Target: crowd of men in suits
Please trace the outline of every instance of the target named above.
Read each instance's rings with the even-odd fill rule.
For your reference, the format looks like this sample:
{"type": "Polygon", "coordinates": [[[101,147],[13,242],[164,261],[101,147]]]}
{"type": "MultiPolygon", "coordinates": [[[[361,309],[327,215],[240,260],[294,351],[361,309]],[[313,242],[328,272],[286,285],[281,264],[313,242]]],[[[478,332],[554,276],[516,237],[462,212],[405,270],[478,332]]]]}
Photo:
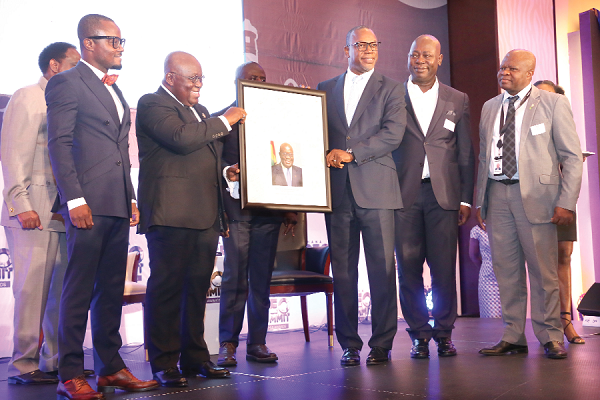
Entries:
{"type": "MultiPolygon", "coordinates": [[[[225,378],[237,363],[236,353],[247,301],[250,332],[247,339],[246,360],[273,363],[279,358],[266,347],[270,281],[281,223],[292,233],[296,214],[240,209],[238,125],[245,122],[246,112],[235,104],[211,116],[198,100],[204,77],[199,61],[189,53],[173,52],[166,57],[161,87],[139,99],[136,125],[140,162],[138,200],[131,182],[128,137],[131,122],[129,108],[109,69],[120,69],[125,40],[114,20],[94,13],[82,18],[78,27],[81,57],[74,46],[62,42],[51,45],[40,54],[41,81],[16,92],[6,111],[2,133],[2,163],[5,185],[2,219],[15,267],[15,347],[9,367],[10,384],[58,383],[57,394],[63,399],[105,399],[103,392],[155,390],[158,386],[184,387],[189,377],[225,378]],[[147,237],[151,267],[145,311],[149,358],[154,380],[138,380],[119,356],[121,308],[130,225],[147,237]],[[217,366],[211,362],[204,336],[204,310],[219,235],[224,236],[225,256],[219,335],[221,346],[217,366]],[[97,391],[88,384],[83,363],[83,344],[89,309],[91,316],[94,363],[97,391]],[[43,330],[45,343],[38,350],[38,340],[43,330]]],[[[409,79],[403,85],[375,71],[380,45],[374,32],[364,25],[349,30],[344,48],[348,71],[316,86],[326,92],[329,143],[326,162],[331,174],[332,212],[325,216],[335,283],[335,327],[344,365],[359,365],[363,342],[358,333],[358,264],[362,234],[372,302],[372,332],[366,365],[387,363],[397,329],[396,266],[397,261],[401,307],[412,343],[412,358],[428,358],[430,339],[435,340],[439,357],[457,355],[451,335],[457,315],[455,263],[458,228],[472,213],[475,161],[471,140],[469,96],[438,81],[437,71],[443,60],[439,40],[427,34],[415,39],[408,54],[409,79]],[[434,306],[430,325],[422,278],[425,259],[431,270],[434,306]]],[[[530,84],[536,66],[533,53],[515,49],[506,55],[497,74],[500,87],[506,91],[484,104],[481,120],[476,218],[489,233],[500,292],[505,329],[500,343],[479,352],[487,356],[528,352],[525,336],[527,260],[535,334],[550,358],[566,358],[559,313],[555,224],[563,225],[571,222],[581,183],[582,156],[568,101],[562,96],[541,91],[530,84]]],[[[283,143],[276,185],[301,186],[291,144],[283,143]]],[[[238,67],[235,78],[266,81],[266,72],[255,62],[238,67]]]]}

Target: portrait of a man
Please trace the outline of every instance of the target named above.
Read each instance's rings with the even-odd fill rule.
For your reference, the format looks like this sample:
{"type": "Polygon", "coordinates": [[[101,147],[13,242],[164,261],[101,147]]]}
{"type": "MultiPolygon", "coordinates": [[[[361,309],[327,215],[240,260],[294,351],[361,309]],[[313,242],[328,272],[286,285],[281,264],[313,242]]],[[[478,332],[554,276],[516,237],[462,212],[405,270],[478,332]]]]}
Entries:
{"type": "Polygon", "coordinates": [[[281,143],[279,154],[281,162],[272,166],[272,185],[283,186],[303,187],[302,172],[302,168],[294,165],[294,154],[292,146],[287,143],[281,143]]]}

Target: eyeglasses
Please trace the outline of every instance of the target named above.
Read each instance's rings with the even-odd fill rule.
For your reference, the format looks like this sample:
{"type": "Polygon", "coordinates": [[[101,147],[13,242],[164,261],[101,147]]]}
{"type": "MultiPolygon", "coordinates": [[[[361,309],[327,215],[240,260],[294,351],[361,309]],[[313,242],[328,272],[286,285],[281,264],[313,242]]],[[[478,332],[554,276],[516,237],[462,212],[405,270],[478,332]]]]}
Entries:
{"type": "Polygon", "coordinates": [[[183,77],[189,80],[195,85],[198,83],[203,83],[203,79],[205,79],[205,77],[204,75],[200,76],[195,75],[190,77],[186,76],[173,72],[169,72],[169,73],[183,77]]]}
{"type": "Polygon", "coordinates": [[[409,54],[409,56],[411,59],[416,60],[420,59],[421,55],[426,61],[429,61],[433,59],[434,57],[434,55],[430,53],[411,53],[413,54],[409,54]]]}
{"type": "Polygon", "coordinates": [[[88,39],[107,39],[114,49],[118,49],[120,47],[118,46],[124,47],[124,46],[126,39],[114,36],[90,36],[92,37],[88,37],[88,39]]]}
{"type": "Polygon", "coordinates": [[[357,42],[346,46],[352,46],[356,47],[359,51],[366,51],[368,47],[369,48],[373,51],[378,51],[378,48],[381,43],[382,42],[357,42]]]}

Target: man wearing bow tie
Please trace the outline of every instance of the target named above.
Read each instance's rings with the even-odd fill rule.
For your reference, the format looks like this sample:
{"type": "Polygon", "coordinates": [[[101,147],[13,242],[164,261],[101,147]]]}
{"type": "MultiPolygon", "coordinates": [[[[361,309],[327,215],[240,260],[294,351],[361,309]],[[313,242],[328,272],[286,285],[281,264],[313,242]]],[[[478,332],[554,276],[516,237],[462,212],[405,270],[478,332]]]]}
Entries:
{"type": "Polygon", "coordinates": [[[66,221],[68,261],[60,307],[59,334],[59,369],[60,381],[57,393],[66,398],[105,398],[102,394],[92,390],[83,377],[83,344],[89,307],[91,312],[94,364],[99,392],[111,392],[116,388],[131,391],[151,390],[159,385],[153,381],[140,381],[129,372],[118,352],[122,341],[119,333],[126,268],[129,226],[138,224],[139,214],[134,202],[134,192],[130,177],[130,163],[128,151],[128,135],[131,122],[129,108],[118,86],[103,83],[103,79],[109,69],[120,69],[124,40],[117,25],[108,17],[92,14],[81,18],[78,28],[82,59],[75,67],[50,79],[46,89],[46,100],[48,107],[48,145],[50,158],[59,193],[55,206],[66,221]]]}
{"type": "Polygon", "coordinates": [[[451,336],[457,314],[456,273],[456,257],[458,226],[464,224],[470,215],[473,193],[474,157],[470,134],[469,103],[468,96],[438,81],[437,71],[443,60],[439,41],[431,35],[421,35],[413,42],[408,57],[409,80],[405,83],[406,91],[407,127],[402,143],[393,153],[401,189],[404,209],[395,210],[395,237],[402,313],[408,325],[407,330],[413,343],[410,353],[412,358],[429,358],[429,342],[432,337],[437,344],[439,356],[455,356],[456,352],[451,336]],[[423,281],[423,264],[426,259],[430,269],[434,302],[433,311],[434,325],[430,326],[423,281]]]}
{"type": "Polygon", "coordinates": [[[141,214],[139,233],[144,233],[148,241],[151,275],[148,281],[145,311],[150,363],[154,376],[163,386],[174,387],[188,386],[186,377],[194,377],[200,374],[209,378],[227,378],[230,371],[212,364],[204,336],[204,317],[207,293],[214,264],[219,235],[228,235],[221,193],[221,156],[223,144],[219,139],[229,134],[232,125],[244,121],[246,114],[242,108],[231,107],[221,116],[211,118],[206,108],[198,103],[203,82],[202,67],[193,55],[175,51],[167,56],[164,66],[164,77],[161,85],[155,93],[146,94],[139,100],[136,125],[140,156],[139,203],[141,214]]]}
{"type": "Polygon", "coordinates": [[[563,330],[560,318],[560,303],[557,271],[558,267],[557,234],[556,225],[568,225],[572,220],[581,185],[583,160],[578,137],[569,103],[565,96],[540,90],[531,85],[536,63],[535,55],[525,50],[512,50],[504,57],[497,75],[499,84],[505,92],[486,102],[482,110],[480,125],[480,149],[477,185],[477,217],[482,228],[488,230],[494,268],[500,292],[504,330],[501,341],[493,346],[479,350],[482,355],[497,356],[528,352],[527,340],[524,333],[527,307],[527,273],[530,281],[531,320],[536,337],[543,344],[546,357],[557,359],[566,358],[567,353],[563,345],[563,330]],[[559,164],[563,166],[561,176],[559,164]]]}

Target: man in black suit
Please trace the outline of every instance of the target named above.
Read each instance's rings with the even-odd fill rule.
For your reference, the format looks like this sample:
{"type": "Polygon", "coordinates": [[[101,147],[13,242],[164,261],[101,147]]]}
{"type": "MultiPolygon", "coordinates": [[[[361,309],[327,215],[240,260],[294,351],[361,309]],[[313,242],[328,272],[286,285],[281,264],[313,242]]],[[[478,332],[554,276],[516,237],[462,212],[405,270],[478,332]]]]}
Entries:
{"type": "Polygon", "coordinates": [[[401,143],[406,122],[403,87],[401,83],[392,80],[373,70],[378,57],[379,42],[372,30],[364,26],[358,26],[349,31],[344,49],[349,65],[346,73],[318,85],[317,89],[326,91],[330,150],[327,156],[327,164],[331,169],[331,188],[333,213],[325,215],[332,262],[335,303],[335,324],[337,339],[344,350],[341,365],[356,365],[360,363],[360,353],[363,343],[358,333],[358,266],[361,232],[363,241],[372,301],[372,336],[368,343],[371,348],[366,365],[380,364],[389,360],[394,336],[397,331],[397,309],[394,252],[394,210],[403,206],[394,162],[391,153],[401,143]]]}
{"type": "Polygon", "coordinates": [[[276,164],[272,166],[272,185],[284,186],[303,187],[302,178],[302,168],[293,165],[294,159],[293,147],[287,143],[282,143],[280,147],[280,163],[276,164]]]}
{"type": "Polygon", "coordinates": [[[177,367],[178,360],[184,376],[203,375],[210,378],[224,378],[229,376],[229,371],[215,366],[211,361],[204,337],[204,317],[207,293],[214,264],[219,234],[227,235],[227,226],[222,205],[220,163],[222,144],[218,139],[228,134],[232,125],[245,118],[245,110],[233,106],[220,117],[211,118],[206,108],[198,103],[203,78],[201,65],[193,55],[176,51],[167,56],[164,66],[164,78],[157,92],[145,95],[139,100],[136,125],[140,160],[139,191],[139,207],[142,214],[138,232],[146,235],[149,249],[151,275],[148,281],[145,311],[149,357],[154,377],[164,386],[187,386],[187,381],[177,367]]]}
{"type": "MultiPolygon", "coordinates": [[[[220,349],[217,364],[221,366],[237,366],[236,352],[239,342],[239,335],[242,329],[246,302],[248,313],[248,331],[246,353],[246,360],[264,363],[276,362],[278,358],[266,345],[270,301],[269,297],[271,276],[273,270],[280,228],[283,221],[287,227],[285,233],[292,232],[297,219],[295,213],[285,213],[267,210],[242,210],[239,193],[239,133],[237,123],[228,135],[223,138],[223,149],[224,177],[228,185],[222,192],[225,208],[229,221],[229,237],[223,239],[225,257],[220,299],[219,335],[220,349]]],[[[241,79],[266,82],[266,75],[262,67],[254,62],[248,62],[237,68],[236,79],[241,79]]],[[[222,115],[226,109],[212,115],[222,115]]]]}
{"type": "Polygon", "coordinates": [[[130,176],[130,163],[128,151],[128,135],[131,122],[129,108],[120,90],[108,80],[106,73],[109,69],[120,69],[124,40],[117,25],[108,17],[92,14],[81,18],[78,28],[82,59],[74,68],[54,76],[46,86],[46,100],[48,107],[48,146],[51,164],[58,188],[58,195],[54,208],[63,215],[66,225],[68,256],[68,266],[65,274],[59,314],[59,370],[60,380],[57,393],[65,398],[102,399],[104,394],[93,391],[83,376],[83,345],[89,308],[91,312],[94,364],[99,392],[110,392],[117,388],[129,391],[143,391],[158,387],[156,381],[138,381],[126,367],[118,352],[121,346],[120,327],[127,258],[129,227],[138,224],[139,214],[133,201],[134,193],[130,176]]]}
{"type": "Polygon", "coordinates": [[[458,226],[463,225],[470,215],[474,181],[474,156],[470,135],[469,101],[467,95],[439,82],[436,75],[443,58],[438,40],[430,35],[421,35],[413,42],[408,57],[408,68],[411,76],[406,85],[406,107],[408,116],[406,130],[402,143],[393,153],[403,198],[404,209],[395,211],[396,233],[395,237],[402,313],[408,325],[407,330],[413,342],[411,358],[429,358],[428,343],[432,337],[438,343],[438,356],[454,356],[457,352],[450,338],[457,314],[456,278],[455,272],[458,226]],[[429,325],[429,315],[426,303],[423,280],[423,264],[426,259],[429,265],[432,281],[434,326],[429,325]]]}

